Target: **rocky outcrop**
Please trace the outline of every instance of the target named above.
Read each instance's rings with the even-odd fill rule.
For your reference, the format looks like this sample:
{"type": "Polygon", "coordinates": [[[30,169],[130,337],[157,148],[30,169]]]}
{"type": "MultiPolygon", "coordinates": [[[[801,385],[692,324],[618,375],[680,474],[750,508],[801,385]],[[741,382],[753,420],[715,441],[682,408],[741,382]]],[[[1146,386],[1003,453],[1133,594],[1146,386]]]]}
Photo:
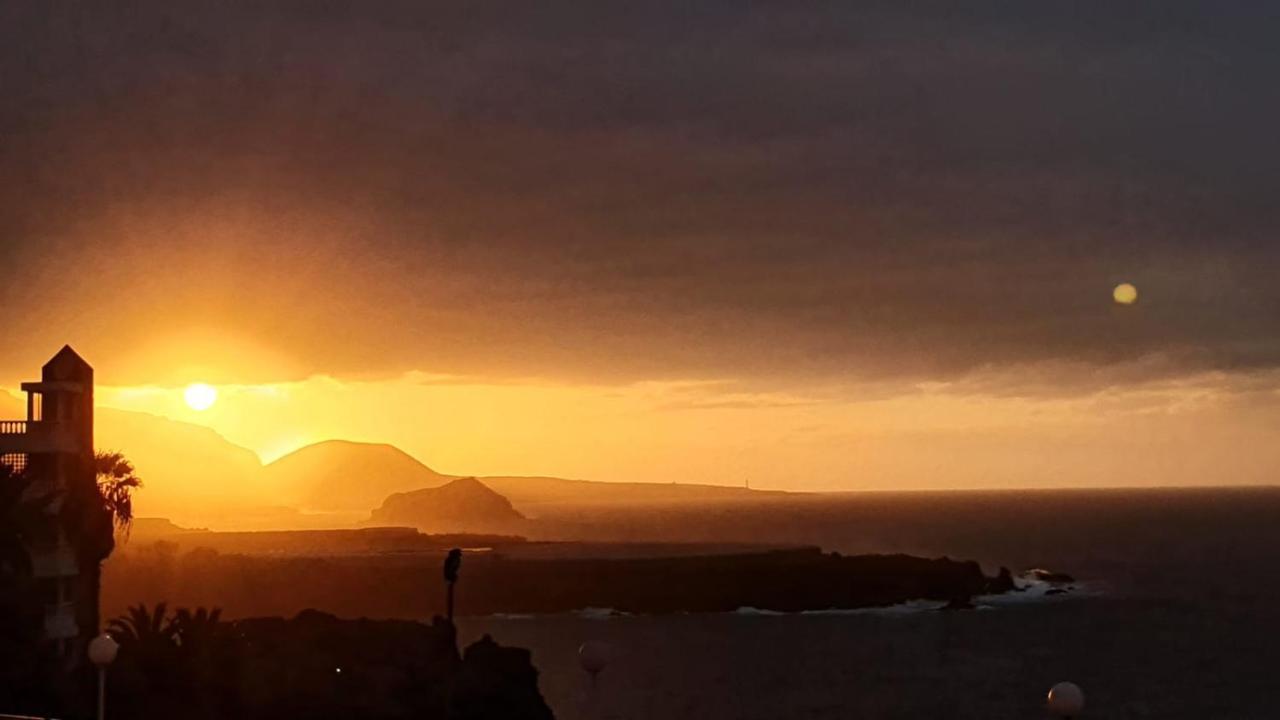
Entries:
{"type": "Polygon", "coordinates": [[[500,646],[487,636],[471,645],[459,656],[454,625],[437,617],[431,625],[408,621],[345,620],[309,609],[291,620],[275,618],[239,621],[233,625],[249,649],[245,667],[259,695],[250,703],[248,717],[277,718],[413,718],[438,717],[462,720],[552,720],[552,714],[538,690],[538,675],[528,650],[500,646]]]}
{"type": "Polygon", "coordinates": [[[683,612],[726,612],[745,607],[784,612],[885,606],[916,599],[947,601],[984,594],[990,582],[976,562],[897,555],[867,555],[845,556],[812,548],[714,556],[621,560],[507,561],[494,557],[490,569],[472,561],[463,607],[469,612],[558,612],[587,607],[607,607],[627,612],[648,613],[683,612]],[[492,584],[502,593],[477,597],[472,588],[488,586],[476,576],[493,572],[492,584]]]}
{"type": "Polygon", "coordinates": [[[488,634],[465,649],[460,669],[453,682],[449,705],[449,717],[453,720],[482,720],[488,718],[502,718],[506,720],[551,720],[552,716],[538,690],[537,673],[531,662],[531,653],[526,649],[499,646],[488,634]]]}
{"type": "Polygon", "coordinates": [[[509,532],[520,529],[525,519],[506,498],[486,486],[475,478],[460,478],[438,487],[390,495],[378,509],[374,510],[370,519],[370,524],[410,526],[426,532],[509,532]]]}
{"type": "Polygon", "coordinates": [[[988,594],[1002,594],[1008,592],[1015,591],[1020,589],[1016,584],[1008,567],[1001,566],[996,576],[988,581],[986,592],[988,594]]]}

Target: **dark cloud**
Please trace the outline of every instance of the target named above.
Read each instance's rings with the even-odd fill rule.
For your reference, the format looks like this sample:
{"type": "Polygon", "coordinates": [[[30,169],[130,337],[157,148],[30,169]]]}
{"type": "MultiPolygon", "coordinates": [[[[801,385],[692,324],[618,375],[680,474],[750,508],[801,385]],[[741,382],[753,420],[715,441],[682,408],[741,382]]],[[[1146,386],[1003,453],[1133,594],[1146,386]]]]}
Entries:
{"type": "Polygon", "coordinates": [[[308,3],[244,4],[139,1],[89,9],[75,3],[6,4],[0,11],[0,234],[0,293],[8,335],[45,347],[72,338],[111,364],[131,346],[181,327],[221,328],[294,357],[296,373],[431,372],[607,379],[724,377],[786,382],[898,377],[948,381],[980,371],[1055,362],[1083,368],[1150,367],[1161,373],[1268,369],[1280,363],[1280,293],[1275,286],[1280,97],[1275,92],[1277,10],[1260,4],[996,3],[786,3],[308,3]],[[1141,288],[1138,307],[1114,308],[1109,288],[1125,279],[1141,288]]]}

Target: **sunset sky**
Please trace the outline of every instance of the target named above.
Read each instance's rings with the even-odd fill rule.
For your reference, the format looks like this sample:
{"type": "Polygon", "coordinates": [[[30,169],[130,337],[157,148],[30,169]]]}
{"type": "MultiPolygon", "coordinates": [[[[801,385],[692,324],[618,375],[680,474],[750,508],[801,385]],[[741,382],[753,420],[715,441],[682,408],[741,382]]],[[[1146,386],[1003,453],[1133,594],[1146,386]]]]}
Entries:
{"type": "Polygon", "coordinates": [[[691,481],[802,489],[1273,483],[1280,454],[1280,248],[1278,48],[1270,32],[1280,8],[1254,2],[1209,9],[1174,1],[1133,12],[1127,3],[999,3],[998,14],[961,4],[669,2],[615,3],[355,2],[257,4],[142,0],[93,9],[74,2],[4,3],[0,16],[0,305],[4,328],[0,386],[12,391],[66,342],[96,366],[99,404],[204,424],[269,460],[307,443],[334,437],[393,442],[443,472],[546,474],[604,480],[691,481]],[[199,381],[218,390],[208,410],[191,409],[182,390],[199,381]]]}

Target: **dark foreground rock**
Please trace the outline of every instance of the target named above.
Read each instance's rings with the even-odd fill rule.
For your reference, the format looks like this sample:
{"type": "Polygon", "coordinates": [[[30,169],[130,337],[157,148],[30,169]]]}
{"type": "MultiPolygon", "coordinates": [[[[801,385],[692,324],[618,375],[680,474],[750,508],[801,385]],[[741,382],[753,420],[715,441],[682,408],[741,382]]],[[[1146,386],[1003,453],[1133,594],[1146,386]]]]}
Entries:
{"type": "MultiPolygon", "coordinates": [[[[438,618],[431,624],[408,621],[345,620],[309,609],[291,619],[259,618],[228,622],[196,622],[167,638],[159,623],[122,634],[119,656],[110,668],[106,702],[112,716],[134,720],[422,720],[552,720],[553,715],[539,691],[537,673],[528,650],[500,646],[487,635],[459,653],[453,624],[438,618]]],[[[0,664],[3,711],[62,717],[88,717],[94,678],[87,672],[32,674],[0,664]]],[[[31,642],[0,647],[0,657],[26,656],[40,645],[31,642]]]]}
{"type": "Polygon", "coordinates": [[[418,718],[548,720],[553,716],[539,693],[536,673],[527,650],[500,646],[487,636],[470,646],[459,657],[453,625],[438,618],[433,625],[407,621],[343,620],[317,611],[305,611],[292,620],[277,618],[240,620],[230,626],[243,650],[241,681],[243,713],[239,717],[258,718],[373,719],[418,718]]]}
{"type": "Polygon", "coordinates": [[[1017,591],[1021,589],[1016,584],[1009,568],[1001,566],[995,577],[990,579],[986,590],[987,594],[1002,594],[1008,592],[1017,591]]]}

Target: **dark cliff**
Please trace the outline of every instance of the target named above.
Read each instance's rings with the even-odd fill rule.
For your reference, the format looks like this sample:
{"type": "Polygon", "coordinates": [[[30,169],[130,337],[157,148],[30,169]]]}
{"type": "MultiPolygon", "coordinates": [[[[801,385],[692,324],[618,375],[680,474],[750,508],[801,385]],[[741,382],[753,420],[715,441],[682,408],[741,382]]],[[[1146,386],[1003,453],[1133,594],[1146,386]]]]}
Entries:
{"type": "MultiPolygon", "coordinates": [[[[931,599],[945,602],[1010,589],[984,575],[976,562],[894,555],[843,556],[813,548],[791,550],[658,558],[570,558],[536,559],[503,556],[501,552],[466,553],[457,593],[457,612],[466,615],[566,612],[591,606],[641,613],[732,611],[745,606],[781,611],[883,606],[914,599],[931,599]]],[[[443,553],[393,553],[381,556],[285,558],[219,554],[205,549],[182,554],[136,553],[112,560],[103,597],[110,612],[120,612],[128,602],[168,600],[175,605],[218,605],[230,616],[290,615],[316,605],[343,617],[422,618],[444,613],[444,594],[426,589],[438,575],[443,553]]]]}

